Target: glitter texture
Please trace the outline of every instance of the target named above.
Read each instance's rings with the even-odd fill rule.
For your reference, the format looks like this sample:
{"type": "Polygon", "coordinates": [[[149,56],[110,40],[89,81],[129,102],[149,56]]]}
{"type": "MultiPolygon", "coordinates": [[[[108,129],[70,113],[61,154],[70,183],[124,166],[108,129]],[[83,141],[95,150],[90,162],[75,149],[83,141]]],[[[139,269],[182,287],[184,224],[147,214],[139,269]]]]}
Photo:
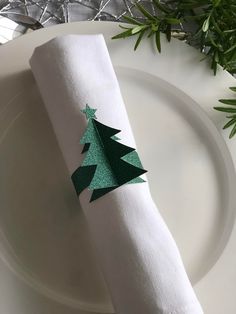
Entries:
{"type": "Polygon", "coordinates": [[[84,188],[88,187],[88,189],[93,190],[92,196],[90,201],[94,200],[126,183],[136,183],[145,182],[139,176],[146,172],[143,168],[137,153],[135,149],[118,142],[118,138],[113,136],[121,131],[105,125],[96,120],[95,114],[95,110],[86,105],[86,109],[82,110],[88,120],[88,125],[80,141],[80,143],[86,148],[81,152],[86,154],[81,166],[72,174],[72,180],[78,195],[84,188]]]}

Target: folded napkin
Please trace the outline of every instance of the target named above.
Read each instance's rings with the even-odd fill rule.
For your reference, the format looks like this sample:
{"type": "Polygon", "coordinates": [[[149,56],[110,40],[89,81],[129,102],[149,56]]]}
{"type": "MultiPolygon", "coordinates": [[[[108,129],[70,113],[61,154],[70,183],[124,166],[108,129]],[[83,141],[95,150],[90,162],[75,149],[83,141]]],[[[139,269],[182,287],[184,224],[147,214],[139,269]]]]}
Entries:
{"type": "Polygon", "coordinates": [[[116,313],[123,314],[198,314],[203,313],[191,286],[175,243],[167,227],[163,221],[151,197],[148,184],[142,175],[145,171],[142,167],[136,151],[136,146],[126,112],[115,73],[102,35],[67,35],[52,40],[36,49],[30,61],[31,67],[43,99],[57,139],[86,217],[101,268],[111,296],[116,313]],[[131,157],[125,160],[125,156],[131,157]]]}

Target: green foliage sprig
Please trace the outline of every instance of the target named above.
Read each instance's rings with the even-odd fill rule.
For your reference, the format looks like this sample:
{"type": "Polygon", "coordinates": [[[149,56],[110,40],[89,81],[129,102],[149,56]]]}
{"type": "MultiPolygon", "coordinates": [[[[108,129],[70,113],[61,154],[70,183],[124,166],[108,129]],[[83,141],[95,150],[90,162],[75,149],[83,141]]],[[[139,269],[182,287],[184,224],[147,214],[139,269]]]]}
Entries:
{"type": "MultiPolygon", "coordinates": [[[[231,131],[229,135],[229,138],[232,138],[236,133],[236,97],[232,99],[221,99],[218,101],[228,106],[224,107],[220,107],[218,106],[213,108],[216,110],[229,114],[229,115],[225,117],[229,119],[229,121],[224,125],[223,129],[228,129],[226,128],[232,127],[231,131]]],[[[236,92],[236,87],[230,87],[230,89],[234,92],[236,92]]]]}
{"type": "Polygon", "coordinates": [[[191,45],[198,48],[211,58],[211,67],[216,75],[218,64],[231,73],[236,73],[236,0],[168,0],[162,3],[160,0],[152,0],[153,6],[155,6],[155,14],[149,12],[144,6],[137,2],[135,4],[143,18],[139,19],[128,16],[124,16],[124,20],[132,25],[129,27],[119,26],[125,30],[112,38],[115,39],[124,38],[132,36],[138,36],[134,49],[136,49],[145,35],[150,38],[154,36],[157,49],[161,53],[160,32],[165,33],[168,41],[173,37],[186,40],[191,45]],[[187,30],[189,24],[191,24],[193,30],[187,30]]]}
{"type": "MultiPolygon", "coordinates": [[[[162,2],[159,0],[151,0],[156,12],[151,14],[139,1],[134,4],[141,14],[141,18],[134,18],[130,16],[123,16],[124,20],[130,24],[130,27],[120,25],[123,31],[111,39],[115,39],[126,38],[132,36],[138,36],[134,48],[136,50],[144,37],[153,38],[158,52],[161,52],[161,44],[160,33],[164,33],[169,42],[172,37],[184,40],[189,44],[197,48],[207,56],[209,57],[211,68],[216,76],[218,65],[220,65],[231,74],[236,74],[236,0],[166,0],[162,2]]],[[[232,127],[229,137],[232,138],[236,133],[236,99],[220,99],[219,101],[228,106],[224,107],[214,107],[214,109],[229,114],[226,118],[230,120],[224,125],[223,129],[232,127]]],[[[232,91],[236,92],[236,87],[230,87],[232,91]]]]}

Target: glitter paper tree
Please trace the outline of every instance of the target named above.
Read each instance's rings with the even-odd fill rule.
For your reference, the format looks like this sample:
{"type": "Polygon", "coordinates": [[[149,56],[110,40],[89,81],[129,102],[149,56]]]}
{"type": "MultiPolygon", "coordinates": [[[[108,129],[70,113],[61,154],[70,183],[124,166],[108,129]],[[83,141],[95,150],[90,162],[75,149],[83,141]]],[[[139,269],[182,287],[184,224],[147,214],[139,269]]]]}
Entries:
{"type": "Polygon", "coordinates": [[[86,109],[82,110],[88,121],[87,127],[80,141],[84,146],[82,153],[86,153],[86,156],[81,165],[72,175],[72,179],[78,195],[87,187],[93,191],[90,201],[92,201],[113,190],[126,183],[134,183],[145,182],[139,176],[146,172],[143,168],[137,153],[135,149],[118,142],[119,138],[114,135],[122,131],[104,125],[95,119],[97,119],[95,115],[96,109],[93,109],[86,105],[86,109]]]}

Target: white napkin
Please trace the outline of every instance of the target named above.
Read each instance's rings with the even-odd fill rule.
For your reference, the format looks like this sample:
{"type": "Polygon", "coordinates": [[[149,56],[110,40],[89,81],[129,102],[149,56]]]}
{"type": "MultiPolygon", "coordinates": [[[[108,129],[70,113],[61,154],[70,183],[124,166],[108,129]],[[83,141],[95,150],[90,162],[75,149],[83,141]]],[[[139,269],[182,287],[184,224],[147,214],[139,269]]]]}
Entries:
{"type": "MultiPolygon", "coordinates": [[[[163,221],[152,199],[147,182],[141,183],[124,185],[94,201],[89,203],[91,192],[87,188],[80,194],[79,198],[86,217],[103,274],[110,291],[115,311],[120,314],[198,314],[203,313],[186,274],[182,261],[175,243],[167,227],[163,221]]],[[[79,143],[87,125],[86,117],[81,111],[87,103],[90,107],[97,109],[96,114],[98,121],[113,128],[123,131],[117,135],[122,139],[122,143],[131,147],[136,147],[119,87],[106,46],[102,35],[67,35],[52,40],[36,49],[30,61],[32,69],[42,96],[70,175],[80,166],[85,156],[81,152],[83,146],[79,143]]]]}

